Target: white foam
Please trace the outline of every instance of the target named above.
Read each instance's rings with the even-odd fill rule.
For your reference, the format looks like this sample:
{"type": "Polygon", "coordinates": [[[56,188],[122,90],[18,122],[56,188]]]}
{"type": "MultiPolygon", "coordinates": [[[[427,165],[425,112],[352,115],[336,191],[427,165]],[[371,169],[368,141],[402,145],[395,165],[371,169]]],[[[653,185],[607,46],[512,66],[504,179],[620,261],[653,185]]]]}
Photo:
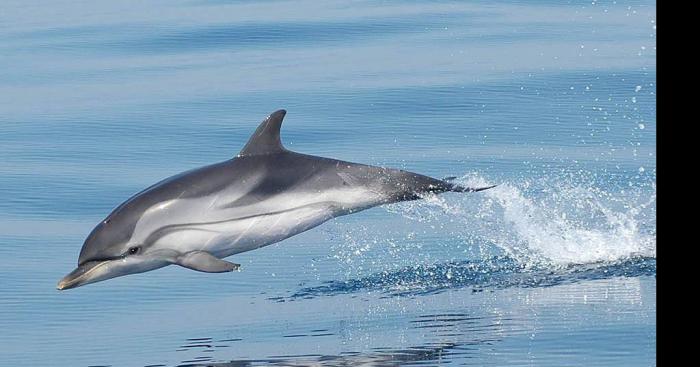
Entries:
{"type": "MultiPolygon", "coordinates": [[[[462,197],[432,196],[425,199],[420,209],[413,204],[403,205],[399,212],[412,219],[431,220],[436,213],[425,213],[416,218],[416,213],[431,208],[437,208],[441,213],[461,219],[473,243],[490,243],[527,265],[565,265],[615,261],[636,256],[655,257],[656,238],[653,230],[642,231],[640,221],[654,215],[655,191],[654,187],[648,199],[643,200],[644,194],[633,190],[611,192],[581,184],[577,185],[566,182],[546,182],[534,183],[526,181],[518,183],[505,182],[492,189],[462,197]]],[[[494,184],[474,174],[462,178],[465,186],[476,187],[494,184]]]]}

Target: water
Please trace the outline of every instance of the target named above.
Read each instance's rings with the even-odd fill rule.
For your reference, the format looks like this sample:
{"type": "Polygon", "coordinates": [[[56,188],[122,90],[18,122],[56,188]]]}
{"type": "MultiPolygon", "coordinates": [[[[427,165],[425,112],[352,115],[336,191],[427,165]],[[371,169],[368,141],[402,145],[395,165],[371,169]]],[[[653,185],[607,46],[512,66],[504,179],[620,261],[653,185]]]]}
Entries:
{"type": "Polygon", "coordinates": [[[0,366],[100,366],[395,365],[634,366],[655,365],[656,329],[655,147],[656,123],[655,3],[646,1],[588,2],[378,2],[193,1],[4,3],[0,18],[0,324],[0,366]],[[467,184],[501,184],[495,189],[473,194],[450,194],[372,209],[335,220],[278,244],[236,256],[244,271],[230,274],[201,274],[176,266],[59,292],[55,282],[74,267],[83,239],[95,224],[127,197],[164,177],[234,156],[263,117],[279,107],[289,110],[282,132],[286,146],[305,153],[406,169],[467,184]]]}

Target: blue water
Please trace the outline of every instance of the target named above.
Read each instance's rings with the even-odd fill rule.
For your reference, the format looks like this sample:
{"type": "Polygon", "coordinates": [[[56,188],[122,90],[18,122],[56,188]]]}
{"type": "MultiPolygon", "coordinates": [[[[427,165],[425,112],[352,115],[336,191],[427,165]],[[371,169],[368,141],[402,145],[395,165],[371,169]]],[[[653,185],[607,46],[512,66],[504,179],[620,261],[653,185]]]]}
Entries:
{"type": "Polygon", "coordinates": [[[313,365],[642,366],[656,363],[656,56],[655,3],[647,1],[538,2],[498,1],[319,2],[190,0],[139,2],[5,1],[0,16],[0,287],[0,366],[201,366],[313,365]],[[74,267],[82,242],[93,226],[126,198],[164,177],[234,156],[264,116],[281,107],[288,110],[281,136],[287,147],[304,153],[406,169],[467,184],[501,184],[492,190],[468,194],[450,193],[420,201],[379,207],[337,219],[275,245],[232,257],[244,267],[238,273],[202,274],[175,266],[61,292],[54,289],[58,280],[74,267]]]}

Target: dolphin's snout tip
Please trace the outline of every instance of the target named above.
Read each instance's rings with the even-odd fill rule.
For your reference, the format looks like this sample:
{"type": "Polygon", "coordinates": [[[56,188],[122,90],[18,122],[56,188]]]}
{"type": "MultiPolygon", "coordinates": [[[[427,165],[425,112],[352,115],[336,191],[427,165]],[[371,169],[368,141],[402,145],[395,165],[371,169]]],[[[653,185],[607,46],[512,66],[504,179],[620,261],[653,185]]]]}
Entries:
{"type": "Polygon", "coordinates": [[[93,263],[88,263],[78,266],[77,268],[60,279],[56,286],[56,290],[65,290],[77,287],[85,283],[86,276],[94,267],[93,263]]]}
{"type": "Polygon", "coordinates": [[[74,287],[74,282],[72,282],[63,278],[57,283],[56,288],[56,289],[61,291],[64,290],[69,289],[74,287]]]}
{"type": "Polygon", "coordinates": [[[81,268],[79,268],[61,278],[56,285],[56,289],[60,291],[66,290],[74,287],[77,286],[77,278],[79,278],[79,269],[81,268]]]}

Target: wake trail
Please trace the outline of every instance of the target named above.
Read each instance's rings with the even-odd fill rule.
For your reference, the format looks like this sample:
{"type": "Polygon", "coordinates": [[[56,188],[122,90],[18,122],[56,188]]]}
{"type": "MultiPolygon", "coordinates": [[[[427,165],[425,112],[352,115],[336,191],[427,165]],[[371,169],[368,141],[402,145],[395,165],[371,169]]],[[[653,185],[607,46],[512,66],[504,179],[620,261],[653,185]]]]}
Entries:
{"type": "MultiPolygon", "coordinates": [[[[518,182],[503,182],[494,187],[479,193],[464,197],[428,195],[421,201],[399,204],[389,209],[409,219],[428,222],[459,221],[463,226],[462,234],[469,238],[469,242],[496,247],[501,251],[525,265],[546,265],[555,266],[604,262],[612,262],[628,258],[656,256],[655,216],[655,187],[633,190],[602,189],[586,183],[543,179],[518,182]]],[[[486,187],[494,184],[477,175],[466,175],[456,181],[467,187],[486,187]]]]}

